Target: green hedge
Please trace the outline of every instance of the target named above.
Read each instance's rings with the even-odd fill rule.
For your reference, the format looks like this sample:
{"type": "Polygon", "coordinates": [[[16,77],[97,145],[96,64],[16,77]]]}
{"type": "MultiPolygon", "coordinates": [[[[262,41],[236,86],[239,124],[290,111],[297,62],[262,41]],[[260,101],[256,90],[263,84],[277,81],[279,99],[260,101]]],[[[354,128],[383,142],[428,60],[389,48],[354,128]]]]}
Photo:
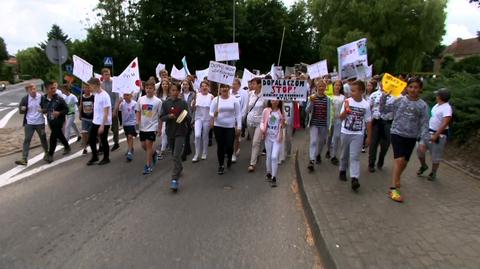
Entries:
{"type": "Polygon", "coordinates": [[[451,98],[450,102],[454,111],[453,122],[451,129],[452,139],[460,143],[466,142],[471,136],[476,135],[480,127],[480,74],[471,74],[463,72],[461,73],[449,73],[449,75],[438,79],[430,79],[425,81],[423,97],[429,104],[432,107],[435,103],[435,96],[434,91],[444,87],[449,89],[451,93],[451,98]]]}

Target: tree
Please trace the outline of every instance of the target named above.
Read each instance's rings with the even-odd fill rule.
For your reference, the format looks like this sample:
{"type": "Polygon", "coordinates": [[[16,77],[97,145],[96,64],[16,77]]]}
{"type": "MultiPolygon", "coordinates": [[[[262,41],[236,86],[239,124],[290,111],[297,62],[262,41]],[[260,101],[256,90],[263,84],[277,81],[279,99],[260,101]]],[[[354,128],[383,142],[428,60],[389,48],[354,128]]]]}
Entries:
{"type": "Polygon", "coordinates": [[[8,59],[9,57],[5,42],[4,41],[4,40],[1,36],[0,39],[0,62],[1,60],[0,66],[3,61],[8,59]]]}
{"type": "Polygon", "coordinates": [[[63,42],[67,47],[69,47],[71,43],[71,39],[63,31],[57,24],[53,24],[50,30],[47,34],[47,40],[39,45],[39,47],[44,51],[47,45],[50,40],[59,40],[63,42]]]}
{"type": "Polygon", "coordinates": [[[374,64],[376,71],[401,72],[417,71],[421,66],[422,60],[425,55],[433,51],[440,42],[445,31],[444,29],[446,0],[431,0],[421,1],[417,0],[399,1],[394,0],[372,1],[365,0],[351,1],[323,0],[309,0],[309,9],[313,18],[313,24],[317,33],[316,39],[320,41],[319,53],[321,57],[326,58],[332,63],[337,63],[336,48],[341,45],[354,41],[365,36],[368,41],[368,51],[370,62],[374,64]]]}

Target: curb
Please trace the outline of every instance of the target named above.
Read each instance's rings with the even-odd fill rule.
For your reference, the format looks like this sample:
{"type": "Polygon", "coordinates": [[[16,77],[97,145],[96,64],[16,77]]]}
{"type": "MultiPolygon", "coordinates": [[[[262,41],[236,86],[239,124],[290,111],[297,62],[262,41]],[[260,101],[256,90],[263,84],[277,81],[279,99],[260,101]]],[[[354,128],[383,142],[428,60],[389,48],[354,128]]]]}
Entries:
{"type": "Polygon", "coordinates": [[[477,180],[480,180],[480,176],[474,174],[462,168],[462,167],[455,164],[449,161],[445,160],[443,160],[443,163],[447,164],[449,166],[454,169],[459,171],[477,180]]]}
{"type": "Polygon", "coordinates": [[[302,203],[303,208],[308,222],[311,228],[316,248],[319,253],[321,257],[322,263],[325,268],[337,269],[337,266],[332,257],[329,250],[326,245],[325,241],[323,238],[315,216],[304,187],[303,181],[300,170],[298,159],[298,148],[295,153],[295,168],[296,180],[299,187],[299,191],[302,203]]]}

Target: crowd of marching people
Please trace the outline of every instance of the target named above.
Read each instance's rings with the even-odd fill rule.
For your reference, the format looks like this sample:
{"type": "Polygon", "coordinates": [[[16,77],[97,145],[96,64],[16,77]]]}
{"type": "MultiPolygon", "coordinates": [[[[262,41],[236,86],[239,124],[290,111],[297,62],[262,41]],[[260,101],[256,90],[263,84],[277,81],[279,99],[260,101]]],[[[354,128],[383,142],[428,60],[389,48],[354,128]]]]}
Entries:
{"type": "Polygon", "coordinates": [[[262,96],[262,78],[269,79],[270,75],[252,78],[244,88],[239,78],[234,80],[232,86],[216,83],[190,75],[182,81],[172,80],[166,70],[161,70],[157,80],[152,77],[145,82],[138,93],[126,93],[121,96],[113,91],[110,69],[104,67],[101,79],[93,77],[82,85],[82,92],[78,98],[72,94],[68,83],[59,90],[56,81],[45,82],[46,94],[40,94],[32,83],[26,86],[27,95],[20,102],[20,113],[24,115],[25,136],[22,157],[16,164],[27,165],[30,143],[34,132],[38,133],[46,162],[52,163],[58,140],[64,145],[63,154],[69,154],[71,148],[68,141],[74,131],[78,141],[82,143],[83,154],[88,154],[87,147],[92,153],[87,165],[104,165],[110,162],[109,153],[119,149],[119,129],[121,125],[127,141],[126,145],[125,160],[130,163],[134,158],[134,142],[137,136],[145,153],[145,163],[142,173],[146,175],[151,174],[157,162],[165,159],[170,153],[173,164],[170,187],[174,191],[178,190],[183,167],[182,163],[191,155],[193,164],[209,159],[208,149],[216,140],[216,156],[219,176],[223,174],[239,159],[241,141],[248,140],[251,144],[247,171],[264,170],[266,180],[275,188],[279,182],[278,165],[292,155],[292,140],[296,130],[305,126],[309,134],[308,163],[307,170],[313,173],[322,162],[322,157],[333,165],[338,166],[339,181],[350,181],[352,190],[357,191],[360,187],[360,155],[368,150],[368,172],[373,173],[384,168],[387,152],[392,144],[394,160],[389,196],[393,201],[402,202],[401,185],[401,176],[416,146],[420,167],[417,174],[422,175],[429,169],[425,155],[428,150],[431,155],[431,171],[427,179],[435,180],[448,135],[448,130],[452,117],[452,109],[449,103],[450,93],[447,89],[439,89],[436,93],[436,105],[431,109],[420,97],[423,86],[422,80],[415,77],[406,80],[407,85],[401,96],[394,96],[383,89],[380,76],[375,76],[367,81],[351,79],[345,81],[333,79],[329,75],[311,80],[307,74],[300,73],[289,75],[283,79],[306,80],[311,87],[306,101],[295,101],[267,100],[262,96]],[[265,168],[259,170],[258,161],[260,155],[265,155],[265,168]],[[108,133],[113,132],[113,147],[108,145],[108,133]],[[48,142],[45,130],[45,120],[50,128],[50,137],[48,142]],[[75,123],[77,115],[81,123],[80,130],[75,123]]]}

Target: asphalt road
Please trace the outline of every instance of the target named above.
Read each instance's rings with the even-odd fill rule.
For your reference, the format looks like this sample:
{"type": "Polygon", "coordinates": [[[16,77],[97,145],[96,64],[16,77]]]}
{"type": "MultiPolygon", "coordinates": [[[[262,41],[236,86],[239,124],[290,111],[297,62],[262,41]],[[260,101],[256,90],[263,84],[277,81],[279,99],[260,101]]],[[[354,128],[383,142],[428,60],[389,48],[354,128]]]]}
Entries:
{"type": "MultiPolygon", "coordinates": [[[[280,167],[280,186],[273,190],[264,180],[264,156],[260,162],[257,172],[250,174],[246,172],[250,142],[244,141],[240,161],[222,176],[216,174],[215,145],[209,149],[209,159],[196,164],[186,161],[179,193],[173,195],[168,188],[172,163],[170,158],[160,161],[148,177],[141,174],[144,155],[136,140],[136,158],[131,164],[124,161],[125,142],[111,157],[112,163],[105,166],[86,167],[89,155],[76,158],[46,169],[42,160],[23,172],[44,166],[44,170],[0,189],[0,268],[321,268],[320,261],[309,234],[294,182],[293,163],[287,162],[280,167]]],[[[11,161],[12,157],[0,158],[2,173],[14,166],[11,161]]],[[[75,144],[73,153],[80,149],[75,144]]],[[[60,159],[62,155],[57,153],[55,158],[60,159]]]]}

